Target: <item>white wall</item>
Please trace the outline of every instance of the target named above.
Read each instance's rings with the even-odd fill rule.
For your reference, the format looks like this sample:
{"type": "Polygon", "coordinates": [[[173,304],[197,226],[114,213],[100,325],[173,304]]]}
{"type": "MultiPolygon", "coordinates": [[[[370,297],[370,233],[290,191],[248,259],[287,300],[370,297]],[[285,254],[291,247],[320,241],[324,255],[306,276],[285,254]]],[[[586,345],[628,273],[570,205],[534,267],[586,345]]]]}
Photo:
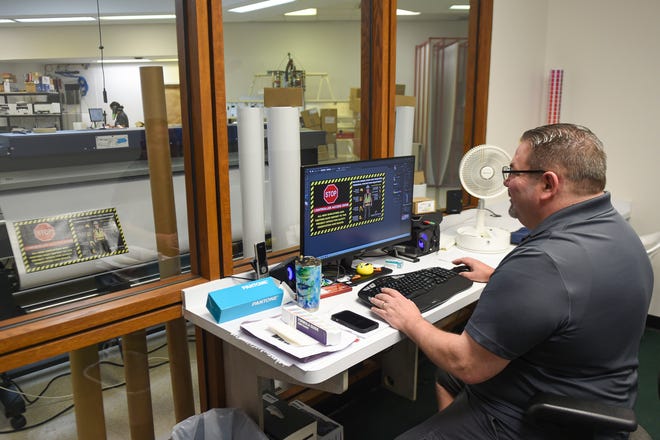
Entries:
{"type": "MultiPolygon", "coordinates": [[[[297,68],[316,73],[328,73],[335,99],[348,100],[350,87],[360,87],[360,21],[346,22],[282,23],[225,23],[225,64],[228,101],[237,100],[248,95],[251,88],[254,74],[274,70],[283,70],[288,59],[286,53],[291,53],[297,68]]],[[[419,45],[431,37],[467,37],[467,21],[431,22],[398,22],[397,33],[397,68],[396,83],[405,84],[407,93],[413,91],[415,45],[419,45]]],[[[309,92],[316,94],[316,87],[310,83],[309,92]]],[[[263,89],[264,82],[259,83],[263,89]]],[[[323,93],[322,98],[328,97],[323,93]]]]}
{"type": "MultiPolygon", "coordinates": [[[[40,26],[0,26],[0,41],[5,42],[0,53],[0,66],[4,61],[59,60],[96,59],[100,58],[98,26],[92,25],[73,25],[67,26],[45,25],[40,26]]],[[[122,57],[131,56],[154,57],[176,56],[176,32],[174,24],[142,24],[137,26],[129,25],[102,25],[102,38],[105,57],[122,57]]]]}
{"type": "MultiPolygon", "coordinates": [[[[350,88],[360,86],[360,21],[345,22],[279,23],[227,23],[224,27],[227,98],[229,102],[248,98],[254,87],[254,95],[259,95],[267,81],[261,80],[253,84],[255,74],[264,74],[269,70],[284,70],[290,52],[298,68],[315,73],[327,73],[334,98],[343,101],[348,99],[350,88]]],[[[97,26],[60,26],[34,27],[14,28],[0,27],[0,41],[13,41],[0,54],[0,71],[14,73],[20,82],[25,73],[31,71],[45,72],[44,63],[78,62],[82,59],[95,60],[100,57],[97,26]]],[[[117,25],[103,27],[104,57],[139,57],[154,58],[173,57],[177,54],[175,25],[164,24],[135,26],[117,25]]],[[[415,47],[431,37],[467,37],[467,21],[419,22],[402,21],[398,25],[397,62],[397,83],[405,84],[408,94],[413,92],[415,47]]],[[[105,69],[106,88],[109,102],[116,100],[124,105],[131,122],[143,120],[139,84],[139,64],[106,64],[105,69]]],[[[102,107],[102,79],[99,64],[90,63],[86,66],[76,64],[70,67],[80,70],[90,87],[89,95],[83,99],[83,115],[88,107],[102,107]]],[[[164,63],[166,84],[178,83],[177,67],[171,63],[164,63]]],[[[319,84],[318,79],[310,77],[307,98],[316,96],[319,84]]],[[[326,83],[320,93],[323,100],[330,97],[326,83]]]]}
{"type": "MultiPolygon", "coordinates": [[[[592,129],[604,142],[608,156],[608,189],[616,199],[627,200],[632,203],[631,224],[640,235],[660,230],[660,194],[657,189],[657,166],[660,162],[659,134],[656,128],[660,119],[660,60],[657,56],[660,39],[660,29],[654,21],[660,14],[660,2],[653,0],[626,2],[610,0],[495,0],[489,94],[487,141],[513,152],[520,136],[525,129],[545,123],[545,97],[548,72],[552,68],[564,68],[564,82],[561,121],[582,124],[592,129]]],[[[660,317],[660,283],[656,282],[651,313],[660,317]]],[[[660,257],[653,262],[655,271],[660,278],[660,257]]]]}

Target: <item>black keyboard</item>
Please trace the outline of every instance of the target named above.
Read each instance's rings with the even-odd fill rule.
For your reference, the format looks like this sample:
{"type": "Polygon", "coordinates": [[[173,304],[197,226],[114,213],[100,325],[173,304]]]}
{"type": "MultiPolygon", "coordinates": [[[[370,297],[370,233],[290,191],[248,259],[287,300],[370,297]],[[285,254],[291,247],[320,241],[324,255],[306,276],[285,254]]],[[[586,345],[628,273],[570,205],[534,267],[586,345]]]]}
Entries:
{"type": "Polygon", "coordinates": [[[451,270],[438,267],[432,267],[402,274],[385,275],[377,278],[370,282],[358,292],[358,297],[366,304],[371,307],[372,305],[369,298],[379,293],[381,288],[386,287],[395,289],[414,302],[422,313],[446,301],[454,295],[471,287],[473,282],[451,270]]]}

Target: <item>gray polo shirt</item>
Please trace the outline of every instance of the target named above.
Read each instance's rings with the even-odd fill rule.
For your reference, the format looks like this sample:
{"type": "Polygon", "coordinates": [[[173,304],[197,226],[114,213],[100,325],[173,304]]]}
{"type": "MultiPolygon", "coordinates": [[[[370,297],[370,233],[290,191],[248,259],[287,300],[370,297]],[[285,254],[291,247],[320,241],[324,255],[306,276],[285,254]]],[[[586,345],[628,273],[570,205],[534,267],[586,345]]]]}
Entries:
{"type": "Polygon", "coordinates": [[[488,350],[511,361],[502,372],[485,382],[470,386],[468,391],[490,413],[512,427],[519,424],[528,400],[540,391],[596,399],[622,406],[632,407],[636,397],[639,342],[643,333],[653,286],[652,267],[637,234],[612,206],[609,192],[596,198],[566,208],[545,219],[529,236],[503,260],[492,275],[466,328],[472,338],[488,350]]]}

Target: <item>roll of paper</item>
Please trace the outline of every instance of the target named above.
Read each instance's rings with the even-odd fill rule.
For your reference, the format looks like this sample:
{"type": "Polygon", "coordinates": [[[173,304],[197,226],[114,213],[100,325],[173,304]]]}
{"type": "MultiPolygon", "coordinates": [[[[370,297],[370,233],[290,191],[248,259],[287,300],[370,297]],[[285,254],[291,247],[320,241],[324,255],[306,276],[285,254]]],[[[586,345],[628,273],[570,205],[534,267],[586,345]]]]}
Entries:
{"type": "Polygon", "coordinates": [[[548,124],[555,124],[560,122],[563,81],[563,69],[551,69],[550,73],[548,98],[547,121],[548,124]]]}
{"type": "Polygon", "coordinates": [[[294,107],[272,107],[267,109],[268,126],[267,131],[269,172],[272,204],[271,211],[271,227],[272,249],[277,250],[299,245],[300,199],[300,167],[301,163],[300,150],[300,128],[298,108],[294,107]]]}
{"type": "Polygon", "coordinates": [[[254,255],[254,244],[265,241],[264,203],[264,184],[265,180],[264,159],[264,133],[263,112],[262,108],[239,107],[237,117],[238,150],[240,178],[242,211],[242,230],[243,256],[251,259],[254,255]]]}
{"type": "Polygon", "coordinates": [[[414,115],[415,108],[410,106],[397,106],[395,109],[395,122],[394,145],[394,156],[404,156],[412,154],[414,115]]]}

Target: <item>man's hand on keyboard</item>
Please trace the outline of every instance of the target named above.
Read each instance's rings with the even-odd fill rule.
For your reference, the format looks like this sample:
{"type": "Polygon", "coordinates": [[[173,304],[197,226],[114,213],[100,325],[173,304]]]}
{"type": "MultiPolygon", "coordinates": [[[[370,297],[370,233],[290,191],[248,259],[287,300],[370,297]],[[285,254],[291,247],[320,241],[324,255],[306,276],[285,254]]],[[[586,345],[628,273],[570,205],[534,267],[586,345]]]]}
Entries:
{"type": "Polygon", "coordinates": [[[413,302],[405,297],[399,291],[389,288],[383,288],[382,291],[369,299],[374,306],[370,309],[387,322],[391,326],[406,333],[419,321],[424,321],[418,308],[413,302]]]}
{"type": "Polygon", "coordinates": [[[469,257],[465,257],[453,260],[451,264],[468,266],[470,269],[469,271],[461,272],[460,275],[474,282],[487,282],[494,271],[494,268],[476,259],[469,257]]]}

